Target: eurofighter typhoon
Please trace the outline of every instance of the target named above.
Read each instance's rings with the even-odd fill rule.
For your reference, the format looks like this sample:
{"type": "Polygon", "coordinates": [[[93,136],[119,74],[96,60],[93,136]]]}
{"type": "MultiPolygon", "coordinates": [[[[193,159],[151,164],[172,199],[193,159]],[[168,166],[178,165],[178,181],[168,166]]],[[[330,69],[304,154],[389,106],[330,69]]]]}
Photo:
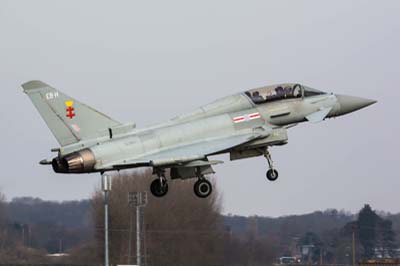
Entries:
{"type": "Polygon", "coordinates": [[[30,81],[21,85],[61,146],[51,151],[59,153],[52,161],[42,160],[40,164],[51,165],[55,173],[86,173],[111,171],[139,167],[151,167],[156,178],[151,184],[150,190],[155,197],[162,197],[168,193],[168,183],[164,173],[169,169],[171,179],[198,178],[193,189],[198,197],[205,198],[212,193],[212,185],[204,176],[214,173],[212,166],[223,162],[208,159],[209,156],[230,153],[230,160],[235,160],[264,155],[269,166],[266,176],[271,182],[278,178],[278,172],[274,166],[268,147],[288,144],[287,130],[301,122],[319,123],[327,118],[340,116],[374,104],[376,101],[357,97],[328,93],[299,84],[281,84],[262,87],[225,97],[203,106],[189,113],[178,116],[166,122],[141,129],[136,128],[135,124],[123,124],[70,97],[40,81],[30,81]]]}

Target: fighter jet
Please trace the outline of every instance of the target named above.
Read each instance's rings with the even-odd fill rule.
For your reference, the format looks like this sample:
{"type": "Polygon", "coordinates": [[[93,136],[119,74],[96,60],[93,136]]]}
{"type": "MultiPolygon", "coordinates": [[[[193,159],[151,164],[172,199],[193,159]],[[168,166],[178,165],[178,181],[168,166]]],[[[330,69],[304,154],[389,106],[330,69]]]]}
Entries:
{"type": "Polygon", "coordinates": [[[288,143],[287,129],[303,122],[318,123],[328,118],[341,116],[376,103],[376,101],[357,97],[328,93],[299,84],[289,83],[267,86],[253,89],[222,98],[188,113],[181,115],[159,124],[140,129],[133,123],[123,124],[72,98],[41,81],[30,81],[21,85],[61,146],[51,150],[59,154],[51,160],[42,160],[40,164],[51,165],[55,173],[85,173],[115,171],[139,167],[152,167],[155,178],[150,187],[152,194],[157,197],[165,196],[168,192],[167,169],[171,179],[197,178],[194,187],[194,193],[201,198],[207,198],[212,192],[212,185],[205,176],[214,173],[212,166],[223,162],[209,159],[210,156],[226,153],[230,153],[230,161],[259,156],[264,156],[270,167],[265,176],[269,181],[275,181],[278,177],[278,172],[273,163],[269,150],[271,146],[284,145],[288,143]]]}

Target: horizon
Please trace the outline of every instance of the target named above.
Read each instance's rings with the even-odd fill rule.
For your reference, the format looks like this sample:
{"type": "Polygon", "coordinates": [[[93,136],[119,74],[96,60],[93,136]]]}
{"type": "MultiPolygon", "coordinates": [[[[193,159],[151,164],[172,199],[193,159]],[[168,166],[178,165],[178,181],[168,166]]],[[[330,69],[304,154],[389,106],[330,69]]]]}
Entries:
{"type": "MultiPolygon", "coordinates": [[[[221,212],[220,214],[224,216],[231,216],[252,217],[257,217],[277,219],[278,218],[284,218],[294,216],[301,216],[313,214],[318,212],[325,213],[329,212],[334,210],[341,214],[348,216],[357,216],[358,212],[352,212],[344,208],[327,208],[325,209],[315,210],[310,212],[302,213],[295,213],[285,214],[278,216],[269,216],[253,214],[251,215],[247,215],[231,213],[227,213],[221,212]]],[[[91,201],[93,198],[86,198],[71,200],[49,200],[38,197],[26,196],[18,196],[10,199],[5,198],[5,202],[8,203],[18,200],[28,199],[37,200],[44,202],[56,203],[58,204],[75,202],[86,201],[91,201]]],[[[372,204],[366,203],[358,209],[360,210],[366,205],[371,206],[372,210],[376,212],[380,216],[393,216],[400,215],[400,212],[394,213],[379,209],[375,209],[372,204]]]]}

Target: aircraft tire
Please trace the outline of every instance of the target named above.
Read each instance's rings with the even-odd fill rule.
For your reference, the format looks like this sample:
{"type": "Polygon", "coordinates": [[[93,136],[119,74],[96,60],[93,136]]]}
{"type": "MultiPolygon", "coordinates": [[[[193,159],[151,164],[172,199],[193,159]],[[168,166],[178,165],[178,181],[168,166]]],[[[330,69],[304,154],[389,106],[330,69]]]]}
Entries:
{"type": "Polygon", "coordinates": [[[205,198],[209,196],[212,192],[212,185],[208,180],[204,179],[199,179],[194,185],[194,192],[197,197],[201,198],[205,198]]]}
{"type": "Polygon", "coordinates": [[[162,197],[166,195],[168,191],[168,184],[166,181],[163,186],[162,183],[161,185],[160,179],[156,179],[151,183],[150,188],[150,190],[152,194],[156,197],[162,197]]]}
{"type": "Polygon", "coordinates": [[[267,179],[270,181],[276,181],[278,178],[279,174],[277,170],[273,169],[274,170],[270,169],[269,169],[266,174],[267,179]]]}

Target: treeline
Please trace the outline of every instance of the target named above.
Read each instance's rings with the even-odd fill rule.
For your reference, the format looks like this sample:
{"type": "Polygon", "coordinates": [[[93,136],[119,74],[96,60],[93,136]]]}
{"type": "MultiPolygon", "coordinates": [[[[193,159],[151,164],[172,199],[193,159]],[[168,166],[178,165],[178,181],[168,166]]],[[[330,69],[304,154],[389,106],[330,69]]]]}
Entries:
{"type": "MultiPolygon", "coordinates": [[[[368,204],[356,215],[343,211],[332,210],[320,211],[309,214],[288,216],[276,218],[221,215],[221,204],[218,191],[206,199],[199,199],[193,195],[193,179],[183,181],[171,181],[170,191],[166,197],[161,199],[152,197],[149,192],[148,203],[144,212],[145,241],[147,265],[270,265],[275,257],[299,255],[304,261],[316,263],[322,260],[326,263],[349,263],[351,258],[351,236],[354,229],[356,236],[358,258],[385,257],[394,256],[399,243],[400,215],[376,213],[368,204]],[[301,249],[305,246],[312,247],[306,255],[301,249]]],[[[55,259],[45,256],[50,253],[67,253],[71,256],[58,258],[56,262],[66,262],[87,265],[100,265],[104,255],[104,237],[103,200],[101,191],[97,191],[90,200],[59,202],[52,202],[30,197],[16,198],[8,202],[0,195],[0,263],[16,263],[31,262],[45,263],[55,259]]],[[[135,239],[134,225],[132,231],[131,226],[136,217],[128,202],[128,192],[137,191],[147,191],[152,178],[149,172],[139,174],[125,174],[113,178],[113,189],[110,195],[110,246],[111,264],[135,264],[135,241],[129,245],[129,238],[135,239]]]]}
{"type": "Polygon", "coordinates": [[[63,253],[72,248],[80,245],[93,237],[93,227],[90,214],[91,204],[90,200],[60,202],[44,201],[38,198],[26,197],[16,198],[7,203],[2,195],[0,203],[0,263],[12,263],[35,262],[39,263],[49,261],[45,254],[56,253],[63,253]]]}
{"type": "Polygon", "coordinates": [[[291,257],[296,256],[308,263],[320,263],[322,259],[324,263],[337,264],[351,264],[352,249],[352,233],[355,232],[356,246],[356,259],[385,258],[391,258],[400,256],[398,249],[400,245],[400,214],[393,215],[372,210],[371,206],[366,204],[358,214],[354,215],[345,211],[340,211],[333,209],[329,209],[323,212],[319,211],[310,214],[289,216],[276,218],[261,217],[255,216],[251,217],[235,216],[224,216],[225,224],[231,228],[233,234],[240,235],[246,234],[249,230],[255,231],[258,236],[271,238],[277,246],[279,256],[291,257]],[[310,247],[307,254],[303,254],[302,248],[310,247]]]}

